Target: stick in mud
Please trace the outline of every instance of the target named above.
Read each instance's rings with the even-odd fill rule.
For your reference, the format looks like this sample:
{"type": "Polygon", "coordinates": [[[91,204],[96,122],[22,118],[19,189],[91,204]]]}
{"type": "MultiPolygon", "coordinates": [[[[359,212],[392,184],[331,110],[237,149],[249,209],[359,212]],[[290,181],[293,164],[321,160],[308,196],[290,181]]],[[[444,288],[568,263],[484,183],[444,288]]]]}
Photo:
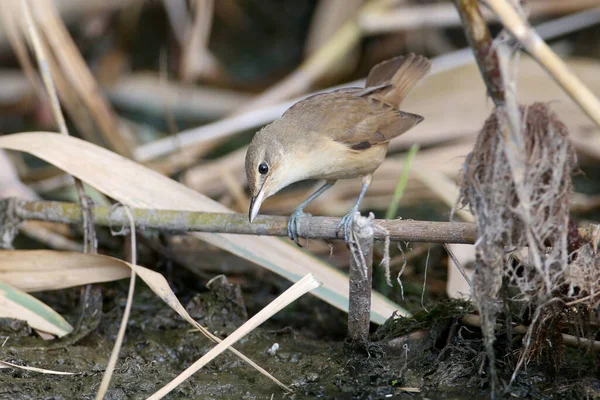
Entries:
{"type": "Polygon", "coordinates": [[[352,255],[350,260],[349,279],[349,299],[348,322],[348,337],[353,341],[357,343],[366,343],[369,335],[371,300],[372,268],[374,241],[373,214],[371,213],[368,217],[356,216],[353,223],[352,242],[350,245],[352,255]]]}

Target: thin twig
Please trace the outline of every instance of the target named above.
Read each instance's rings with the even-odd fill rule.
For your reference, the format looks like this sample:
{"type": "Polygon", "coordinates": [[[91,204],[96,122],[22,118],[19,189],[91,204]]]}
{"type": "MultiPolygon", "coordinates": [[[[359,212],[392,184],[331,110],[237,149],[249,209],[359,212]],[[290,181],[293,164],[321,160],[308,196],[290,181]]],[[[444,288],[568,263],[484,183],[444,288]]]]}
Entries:
{"type": "Polygon", "coordinates": [[[487,3],[493,9],[500,19],[502,23],[523,46],[550,74],[597,125],[600,126],[600,102],[596,96],[573,74],[567,66],[552,50],[543,40],[538,34],[516,10],[514,7],[505,0],[488,0],[487,3]]]}
{"type": "Polygon", "coordinates": [[[443,246],[452,261],[461,274],[462,276],[468,284],[470,286],[472,286],[471,279],[470,279],[461,263],[458,259],[454,253],[450,248],[450,247],[445,244],[443,244],[443,246]]]}
{"type": "MultiPolygon", "coordinates": [[[[158,229],[166,231],[179,232],[196,231],[201,232],[280,236],[286,237],[288,217],[259,215],[253,223],[248,223],[248,214],[194,212],[132,208],[131,211],[140,229],[158,229]]],[[[374,220],[375,232],[374,236],[376,240],[385,240],[388,234],[391,241],[426,242],[439,243],[458,243],[473,244],[476,239],[476,226],[469,223],[399,220],[374,220]]],[[[15,207],[16,216],[24,220],[39,220],[66,223],[78,223],[81,219],[81,210],[78,205],[71,203],[17,200],[15,207]]],[[[299,232],[301,237],[312,239],[338,239],[339,231],[337,227],[341,219],[333,217],[303,217],[300,219],[299,232]]],[[[126,222],[128,217],[120,210],[111,213],[110,207],[96,206],[94,210],[95,223],[103,227],[126,222]]],[[[13,198],[2,201],[15,201],[13,198]]]]}
{"type": "MultiPolygon", "coordinates": [[[[22,6],[22,10],[30,40],[35,53],[46,90],[50,100],[54,117],[60,132],[65,135],[69,135],[65,120],[61,110],[60,103],[52,77],[45,50],[43,45],[36,25],[34,22],[28,0],[21,2],[22,6]]],[[[84,252],[96,253],[97,243],[93,222],[93,218],[91,210],[91,199],[86,195],[82,181],[74,177],[75,185],[81,206],[84,211],[83,216],[84,244],[84,252]]]]}

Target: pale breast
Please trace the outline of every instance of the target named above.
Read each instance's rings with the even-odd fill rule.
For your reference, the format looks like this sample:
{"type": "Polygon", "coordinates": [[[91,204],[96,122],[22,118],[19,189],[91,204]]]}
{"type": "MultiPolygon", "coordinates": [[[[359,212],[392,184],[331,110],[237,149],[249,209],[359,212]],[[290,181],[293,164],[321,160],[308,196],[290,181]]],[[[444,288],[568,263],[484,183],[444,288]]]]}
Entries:
{"type": "Polygon", "coordinates": [[[310,176],[305,177],[305,179],[324,179],[328,180],[343,179],[347,179],[367,175],[375,171],[381,164],[386,156],[388,143],[373,146],[367,149],[359,150],[353,150],[342,144],[331,141],[322,147],[327,151],[317,151],[312,154],[307,155],[305,162],[307,163],[306,170],[310,172],[310,176]]]}

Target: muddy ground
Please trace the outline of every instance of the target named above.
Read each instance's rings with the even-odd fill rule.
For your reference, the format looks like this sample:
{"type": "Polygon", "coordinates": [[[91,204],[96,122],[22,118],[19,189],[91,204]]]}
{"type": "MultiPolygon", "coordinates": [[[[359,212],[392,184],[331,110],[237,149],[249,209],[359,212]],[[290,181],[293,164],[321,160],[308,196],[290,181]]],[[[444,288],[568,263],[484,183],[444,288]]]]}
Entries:
{"type": "MultiPolygon", "coordinates": [[[[489,397],[489,381],[486,373],[483,343],[479,329],[462,325],[460,317],[473,311],[467,302],[445,302],[419,312],[411,319],[395,319],[374,330],[371,343],[365,346],[352,345],[345,340],[345,314],[308,295],[292,305],[236,345],[238,349],[295,391],[287,393],[232,354],[223,354],[171,393],[167,399],[290,399],[318,398],[327,399],[472,399],[489,397]],[[269,351],[276,342],[280,347],[275,353],[269,351]]],[[[61,340],[45,342],[19,322],[4,321],[0,335],[8,338],[0,350],[0,359],[17,364],[77,373],[71,376],[48,375],[12,369],[0,369],[0,399],[93,399],[98,388],[118,330],[128,285],[125,281],[96,287],[92,290],[87,310],[77,332],[61,340]]],[[[139,281],[123,348],[106,399],[143,399],[155,392],[208,351],[213,345],[160,300],[139,281]]],[[[592,398],[600,395],[600,381],[597,374],[597,354],[562,347],[552,354],[543,354],[521,371],[506,393],[505,398],[549,399],[592,398]]],[[[240,302],[237,284],[224,284],[210,290],[184,288],[182,282],[193,278],[184,271],[171,283],[191,315],[222,338],[232,331],[288,283],[271,274],[260,273],[263,279],[246,285],[240,302]]],[[[65,316],[75,326],[82,314],[79,305],[80,288],[37,295],[65,316]]],[[[513,337],[512,351],[505,335],[500,334],[497,343],[500,379],[506,384],[510,378],[520,344],[519,336],[513,337]]]]}

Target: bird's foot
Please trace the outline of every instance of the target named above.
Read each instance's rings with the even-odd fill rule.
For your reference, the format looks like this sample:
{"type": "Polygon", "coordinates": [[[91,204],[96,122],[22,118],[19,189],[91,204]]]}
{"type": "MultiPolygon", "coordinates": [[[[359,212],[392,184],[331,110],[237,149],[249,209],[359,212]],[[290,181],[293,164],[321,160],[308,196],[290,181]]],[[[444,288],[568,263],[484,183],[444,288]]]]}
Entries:
{"type": "Polygon", "coordinates": [[[302,247],[299,242],[299,233],[300,223],[299,218],[304,217],[308,217],[313,216],[308,213],[304,213],[302,209],[296,209],[290,216],[288,223],[288,235],[298,246],[302,247]]]}
{"type": "Polygon", "coordinates": [[[352,227],[355,215],[358,211],[358,208],[352,208],[341,220],[337,227],[338,232],[343,229],[344,233],[344,239],[348,247],[350,247],[351,239],[352,227]]]}

